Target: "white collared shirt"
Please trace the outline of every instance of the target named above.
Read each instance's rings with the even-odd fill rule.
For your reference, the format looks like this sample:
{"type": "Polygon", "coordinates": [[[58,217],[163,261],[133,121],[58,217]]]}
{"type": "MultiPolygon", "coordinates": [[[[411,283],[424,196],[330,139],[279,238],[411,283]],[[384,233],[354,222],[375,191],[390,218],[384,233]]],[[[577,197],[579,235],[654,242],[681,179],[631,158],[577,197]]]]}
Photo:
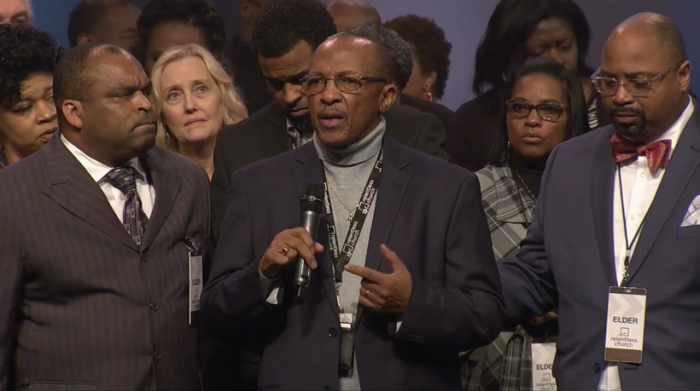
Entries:
{"type": "MultiPolygon", "coordinates": [[[[109,183],[106,176],[113,168],[103,164],[90,157],[70,142],[61,134],[60,138],[66,147],[75,157],[100,187],[105,195],[107,200],[117,216],[119,220],[123,223],[123,212],[126,199],[121,191],[109,183]]],[[[128,161],[128,165],[134,167],[136,172],[136,190],[141,202],[142,209],[146,216],[150,218],[152,213],[155,201],[155,188],[147,182],[147,177],[137,158],[128,161]]]]}
{"type": "MultiPolygon", "coordinates": [[[[649,168],[646,156],[639,156],[636,160],[620,165],[620,172],[615,171],[613,202],[613,228],[615,264],[618,285],[622,282],[625,272],[624,262],[626,257],[625,222],[627,227],[627,237],[633,254],[641,232],[637,235],[637,239],[632,243],[634,237],[641,225],[658,189],[666,169],[660,169],[654,174],[649,168]],[[623,193],[625,220],[623,222],[623,211],[620,194],[623,193]],[[622,193],[620,186],[620,175],[622,184],[622,193]]],[[[667,139],[671,141],[670,158],[677,145],[684,128],[694,112],[694,103],[690,99],[687,107],[678,119],[667,131],[654,141],[667,139]]],[[[611,391],[622,390],[617,365],[608,365],[602,374],[599,386],[599,391],[611,391]]]]}

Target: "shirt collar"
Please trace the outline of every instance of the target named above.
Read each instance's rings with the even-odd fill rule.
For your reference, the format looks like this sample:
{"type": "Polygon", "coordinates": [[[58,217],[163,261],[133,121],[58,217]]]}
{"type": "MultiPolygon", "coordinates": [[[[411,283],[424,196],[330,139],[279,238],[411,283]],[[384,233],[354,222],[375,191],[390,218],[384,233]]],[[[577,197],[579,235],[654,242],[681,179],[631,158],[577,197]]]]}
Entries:
{"type": "MultiPolygon", "coordinates": [[[[90,157],[77,147],[71,143],[61,133],[60,138],[66,147],[82,165],[93,179],[97,183],[101,182],[105,177],[114,167],[110,167],[90,157]]],[[[126,165],[133,167],[138,175],[143,179],[145,179],[146,175],[139,162],[138,158],[134,158],[129,160],[126,165]]]]}
{"type": "Polygon", "coordinates": [[[673,152],[677,146],[678,142],[683,131],[694,112],[694,104],[693,100],[689,98],[689,101],[685,109],[673,125],[664,133],[655,140],[653,142],[666,139],[671,140],[671,148],[669,154],[669,158],[672,156],[673,152]]]}
{"type": "Polygon", "coordinates": [[[300,132],[287,117],[286,119],[287,131],[289,135],[292,139],[293,148],[297,148],[310,141],[313,139],[313,132],[308,133],[308,132],[304,133],[300,132]]]}

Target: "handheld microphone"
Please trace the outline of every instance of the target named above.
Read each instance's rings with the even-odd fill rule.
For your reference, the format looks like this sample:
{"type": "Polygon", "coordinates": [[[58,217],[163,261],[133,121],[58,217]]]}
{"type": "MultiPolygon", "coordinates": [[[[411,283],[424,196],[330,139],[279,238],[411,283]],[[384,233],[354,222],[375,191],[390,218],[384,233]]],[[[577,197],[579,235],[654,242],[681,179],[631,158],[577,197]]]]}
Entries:
{"type": "MultiPolygon", "coordinates": [[[[300,200],[301,219],[301,226],[306,229],[315,242],[317,233],[320,217],[324,204],[324,195],[325,193],[323,184],[308,184],[304,186],[304,190],[300,200]]],[[[296,261],[295,271],[293,279],[293,284],[295,291],[295,298],[298,302],[304,299],[311,279],[311,270],[302,258],[298,257],[296,261]]]]}

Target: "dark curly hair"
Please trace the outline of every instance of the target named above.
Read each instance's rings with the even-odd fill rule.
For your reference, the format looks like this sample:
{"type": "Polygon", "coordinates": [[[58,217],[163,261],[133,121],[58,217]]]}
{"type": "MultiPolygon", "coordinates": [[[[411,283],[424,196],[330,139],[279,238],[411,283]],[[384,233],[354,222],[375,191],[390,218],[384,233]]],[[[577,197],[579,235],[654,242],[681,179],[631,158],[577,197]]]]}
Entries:
{"type": "Polygon", "coordinates": [[[27,25],[19,25],[1,24],[0,29],[0,70],[0,108],[9,109],[18,103],[21,98],[21,83],[33,76],[39,74],[53,75],[58,61],[63,53],[63,49],[58,47],[53,38],[48,34],[27,25]]]}
{"type": "Polygon", "coordinates": [[[425,73],[436,72],[436,80],[433,87],[436,96],[439,100],[444,94],[447,80],[449,75],[450,61],[449,57],[452,49],[452,44],[446,40],[444,30],[437,25],[433,19],[412,14],[401,16],[385,22],[386,26],[395,31],[406,41],[413,46],[414,54],[417,61],[421,69],[425,73]]]}
{"type": "Polygon", "coordinates": [[[563,20],[571,29],[576,39],[578,54],[578,70],[581,75],[589,76],[594,71],[585,64],[585,58],[590,44],[590,28],[587,20],[582,10],[573,0],[501,0],[490,17],[486,31],[477,50],[472,88],[476,95],[480,95],[488,86],[498,89],[503,87],[507,75],[511,74],[522,64],[524,49],[527,40],[540,22],[554,18],[563,20]]]}
{"type": "Polygon", "coordinates": [[[265,58],[278,58],[290,52],[300,41],[305,41],[314,49],[321,45],[326,39],[337,33],[337,29],[330,14],[319,0],[272,0],[263,7],[261,14],[257,20],[253,29],[253,43],[258,53],[265,58]]]}
{"type": "Polygon", "coordinates": [[[221,62],[224,57],[224,49],[226,34],[224,21],[213,5],[207,0],[151,0],[143,9],[142,13],[137,22],[137,38],[130,52],[145,66],[146,48],[155,27],[163,23],[178,22],[189,24],[201,30],[205,38],[207,45],[206,49],[210,52],[221,62]]]}

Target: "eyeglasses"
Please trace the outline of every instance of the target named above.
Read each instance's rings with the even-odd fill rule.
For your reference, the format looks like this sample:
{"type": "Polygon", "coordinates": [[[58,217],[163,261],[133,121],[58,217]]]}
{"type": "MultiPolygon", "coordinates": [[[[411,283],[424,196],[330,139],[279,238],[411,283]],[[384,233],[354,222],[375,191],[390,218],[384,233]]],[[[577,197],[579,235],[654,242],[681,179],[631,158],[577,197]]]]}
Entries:
{"type": "Polygon", "coordinates": [[[325,89],[328,81],[333,81],[337,89],[342,92],[349,93],[356,93],[361,90],[364,82],[380,82],[387,83],[387,79],[382,77],[365,77],[355,74],[343,75],[332,78],[328,78],[316,75],[309,75],[302,79],[302,88],[307,94],[312,95],[322,93],[325,89]]]}
{"type": "Polygon", "coordinates": [[[603,96],[613,96],[617,93],[619,86],[623,86],[628,93],[635,97],[647,98],[652,94],[656,82],[662,79],[672,72],[678,70],[683,63],[677,65],[654,77],[649,78],[645,77],[637,77],[627,80],[623,80],[610,77],[600,77],[601,71],[599,67],[591,77],[591,80],[599,93],[603,96]]]}
{"type": "Polygon", "coordinates": [[[520,119],[528,117],[533,109],[535,109],[538,115],[542,120],[549,121],[555,121],[559,119],[567,107],[557,103],[545,103],[534,105],[526,101],[518,99],[510,99],[505,102],[508,115],[514,118],[520,119]]]}

